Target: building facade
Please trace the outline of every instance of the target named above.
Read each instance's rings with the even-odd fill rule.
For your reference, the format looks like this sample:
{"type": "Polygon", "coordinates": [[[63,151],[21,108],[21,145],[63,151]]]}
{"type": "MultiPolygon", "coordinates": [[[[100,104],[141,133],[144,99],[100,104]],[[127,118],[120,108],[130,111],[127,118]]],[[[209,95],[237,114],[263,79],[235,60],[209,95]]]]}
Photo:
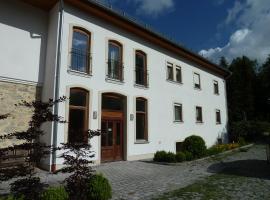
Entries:
{"type": "MultiPolygon", "coordinates": [[[[21,100],[31,100],[39,98],[46,102],[49,98],[56,98],[67,95],[68,100],[54,108],[54,113],[64,117],[69,122],[65,124],[50,123],[43,126],[47,134],[41,139],[49,144],[57,146],[68,141],[72,142],[79,141],[89,142],[85,134],[86,130],[102,130],[105,134],[90,141],[95,152],[94,160],[98,163],[107,161],[126,160],[150,159],[157,150],[176,151],[176,144],[182,141],[188,136],[195,134],[203,137],[209,147],[221,137],[225,140],[227,131],[227,113],[225,79],[230,73],[223,69],[152,31],[145,27],[94,1],[78,0],[51,1],[47,2],[39,0],[4,1],[0,0],[0,69],[0,95],[1,106],[0,110],[1,114],[14,110],[13,104],[9,105],[10,99],[14,102],[21,100]]],[[[27,117],[23,117],[23,110],[6,125],[0,123],[0,131],[5,132],[26,126],[27,117]]],[[[52,155],[43,161],[44,168],[53,170],[60,167],[63,161],[56,155],[52,155]]]]}

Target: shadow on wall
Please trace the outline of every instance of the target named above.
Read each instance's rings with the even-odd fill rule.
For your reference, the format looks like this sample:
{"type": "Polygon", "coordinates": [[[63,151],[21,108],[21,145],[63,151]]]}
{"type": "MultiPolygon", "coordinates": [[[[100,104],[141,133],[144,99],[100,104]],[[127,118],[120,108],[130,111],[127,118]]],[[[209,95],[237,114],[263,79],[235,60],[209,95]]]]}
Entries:
{"type": "MultiPolygon", "coordinates": [[[[47,32],[48,14],[44,11],[37,9],[30,6],[17,0],[10,0],[6,1],[0,1],[0,24],[2,24],[29,32],[29,38],[41,40],[41,43],[39,53],[40,53],[39,60],[39,66],[38,82],[42,82],[44,77],[45,58],[46,56],[47,36],[47,32]]],[[[14,52],[14,55],[18,54],[20,52],[14,52]]],[[[27,44],[25,47],[21,47],[27,49],[27,44]]],[[[15,44],[10,43],[13,45],[15,44]]],[[[28,66],[23,66],[26,67],[28,66]]]]}
{"type": "Polygon", "coordinates": [[[228,175],[233,175],[246,177],[250,177],[263,179],[270,180],[270,164],[268,164],[266,160],[258,160],[253,159],[249,160],[241,160],[229,162],[213,164],[206,170],[211,173],[216,173],[228,175]]]}

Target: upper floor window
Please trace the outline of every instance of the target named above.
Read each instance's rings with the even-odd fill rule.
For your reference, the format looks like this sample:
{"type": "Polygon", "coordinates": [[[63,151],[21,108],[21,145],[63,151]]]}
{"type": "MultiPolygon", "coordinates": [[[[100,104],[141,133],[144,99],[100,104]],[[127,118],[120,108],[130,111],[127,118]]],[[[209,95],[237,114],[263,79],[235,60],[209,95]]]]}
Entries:
{"type": "Polygon", "coordinates": [[[214,81],[214,94],[217,94],[218,96],[219,92],[219,88],[218,81],[214,81]]]}
{"type": "Polygon", "coordinates": [[[173,70],[174,72],[173,68],[173,64],[171,63],[167,63],[167,80],[173,81],[174,79],[174,75],[173,70]]]}
{"type": "Polygon", "coordinates": [[[148,140],[147,126],[148,122],[147,111],[147,100],[143,98],[136,98],[136,140],[148,140]]]}
{"type": "Polygon", "coordinates": [[[193,74],[194,84],[194,88],[199,89],[201,89],[201,83],[200,78],[200,74],[196,73],[193,74]]]}
{"type": "Polygon", "coordinates": [[[183,121],[182,110],[182,104],[175,103],[174,106],[174,121],[177,122],[182,122],[183,121]]]}
{"type": "Polygon", "coordinates": [[[202,123],[203,121],[202,111],[202,107],[196,106],[196,122],[198,123],[202,123]]]}
{"type": "Polygon", "coordinates": [[[109,42],[108,53],[108,72],[107,74],[108,78],[115,79],[121,81],[123,81],[123,71],[122,52],[122,45],[118,42],[110,40],[109,42]]]}
{"type": "Polygon", "coordinates": [[[72,143],[80,143],[84,142],[87,143],[88,137],[88,121],[89,95],[88,91],[85,90],[80,88],[71,88],[70,91],[69,112],[68,134],[68,141],[72,143]]]}
{"type": "Polygon", "coordinates": [[[182,83],[182,76],[181,67],[168,62],[167,65],[167,80],[172,81],[179,82],[177,83],[182,83]]]}
{"type": "Polygon", "coordinates": [[[89,74],[91,73],[90,66],[91,57],[90,52],[90,40],[91,36],[89,32],[79,28],[75,27],[74,29],[73,27],[72,49],[71,50],[71,67],[70,65],[71,70],[77,71],[89,74]]]}
{"type": "Polygon", "coordinates": [[[220,110],[217,109],[216,112],[216,124],[221,124],[221,114],[220,110]]]}
{"type": "Polygon", "coordinates": [[[141,51],[136,51],[135,66],[135,83],[139,85],[145,86],[146,87],[148,86],[147,67],[147,57],[145,53],[141,51]]]}

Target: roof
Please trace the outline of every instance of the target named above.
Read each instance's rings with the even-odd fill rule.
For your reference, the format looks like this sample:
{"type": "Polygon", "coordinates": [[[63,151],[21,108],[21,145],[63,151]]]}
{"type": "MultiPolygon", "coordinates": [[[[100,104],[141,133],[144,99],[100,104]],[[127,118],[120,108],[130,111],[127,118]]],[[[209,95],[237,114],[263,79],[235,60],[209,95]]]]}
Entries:
{"type": "MultiPolygon", "coordinates": [[[[114,9],[110,4],[106,4],[96,0],[64,0],[64,2],[78,8],[83,11],[109,22],[114,25],[144,39],[149,42],[153,43],[185,59],[196,64],[200,67],[222,76],[226,77],[230,75],[230,71],[221,67],[198,54],[193,52],[185,47],[179,43],[159,32],[153,30],[149,25],[145,24],[130,16],[126,13],[120,10],[114,9]]],[[[22,0],[31,4],[42,8],[47,10],[51,8],[58,0],[52,0],[48,1],[40,0],[22,0]]]]}

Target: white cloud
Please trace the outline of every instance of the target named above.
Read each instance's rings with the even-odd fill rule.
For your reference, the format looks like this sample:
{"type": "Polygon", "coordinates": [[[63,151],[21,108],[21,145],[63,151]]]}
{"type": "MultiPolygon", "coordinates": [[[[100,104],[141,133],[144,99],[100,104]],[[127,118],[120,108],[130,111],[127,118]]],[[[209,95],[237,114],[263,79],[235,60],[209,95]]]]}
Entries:
{"type": "Polygon", "coordinates": [[[136,10],[138,14],[150,15],[155,17],[156,16],[164,13],[165,12],[169,12],[173,10],[174,8],[174,0],[130,0],[128,1],[133,2],[138,6],[136,10]]]}
{"type": "Polygon", "coordinates": [[[225,56],[227,59],[231,60],[235,57],[245,55],[253,59],[257,59],[260,63],[265,61],[266,57],[270,54],[270,42],[269,38],[270,34],[270,5],[269,0],[245,0],[245,2],[241,4],[235,3],[235,5],[232,9],[228,11],[228,15],[225,21],[226,24],[230,24],[235,26],[236,28],[235,32],[231,35],[229,41],[225,46],[221,47],[213,47],[206,50],[202,50],[198,53],[214,61],[218,61],[221,56],[225,56]]]}

